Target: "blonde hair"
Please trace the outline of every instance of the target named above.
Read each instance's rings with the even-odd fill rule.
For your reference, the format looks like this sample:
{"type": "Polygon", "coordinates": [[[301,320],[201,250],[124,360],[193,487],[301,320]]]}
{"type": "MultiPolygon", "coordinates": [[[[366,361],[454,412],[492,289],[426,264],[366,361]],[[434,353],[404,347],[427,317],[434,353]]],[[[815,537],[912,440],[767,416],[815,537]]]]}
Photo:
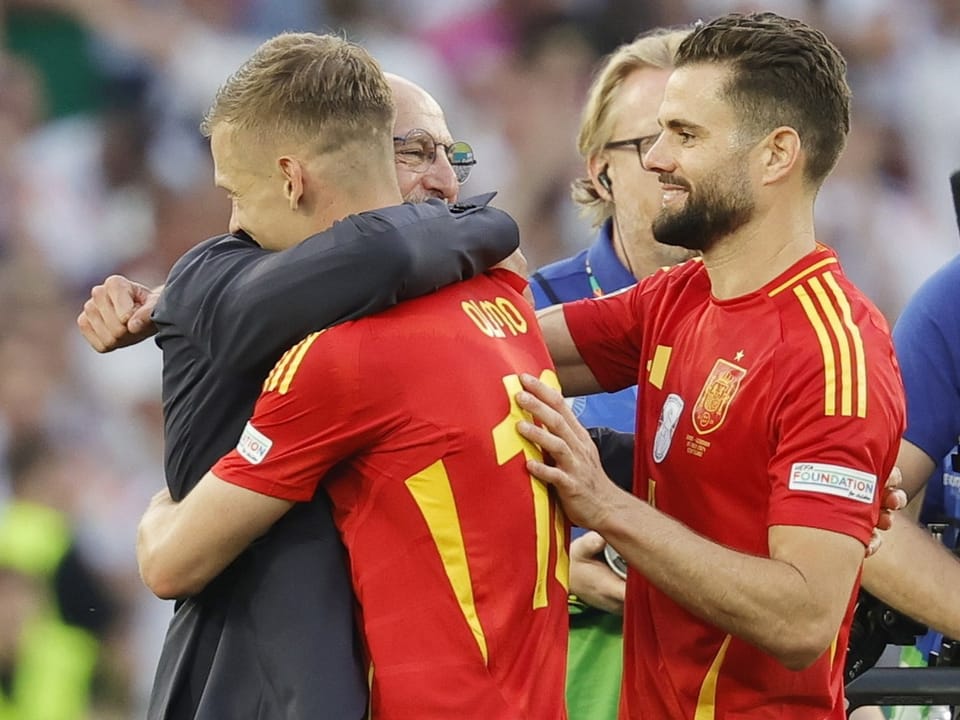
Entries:
{"type": "MultiPolygon", "coordinates": [[[[583,111],[578,139],[578,150],[586,162],[602,151],[605,144],[612,140],[613,119],[610,111],[619,90],[628,76],[638,69],[673,69],[676,50],[689,33],[690,29],[658,29],[640,35],[632,41],[619,47],[607,57],[594,79],[588,92],[588,98],[583,111]]],[[[583,215],[590,217],[594,226],[599,226],[613,214],[613,202],[600,196],[589,177],[576,179],[572,184],[572,199],[578,204],[583,215]]]]}
{"type": "Polygon", "coordinates": [[[307,33],[282,33],[263,43],[254,53],[220,88],[200,127],[202,133],[209,137],[216,125],[227,122],[239,129],[253,133],[257,141],[266,142],[275,137],[309,143],[317,153],[328,152],[354,140],[390,142],[395,110],[391,92],[379,64],[364,48],[336,36],[307,33]]]}

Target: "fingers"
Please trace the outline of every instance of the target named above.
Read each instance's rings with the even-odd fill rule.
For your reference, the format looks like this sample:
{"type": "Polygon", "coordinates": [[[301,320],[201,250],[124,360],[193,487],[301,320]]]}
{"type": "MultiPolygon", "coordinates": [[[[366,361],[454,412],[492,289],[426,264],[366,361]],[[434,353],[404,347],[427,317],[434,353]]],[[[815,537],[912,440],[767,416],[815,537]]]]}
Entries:
{"type": "Polygon", "coordinates": [[[865,557],[869,557],[875,554],[880,548],[882,544],[882,533],[876,528],[874,528],[871,538],[866,550],[865,557]]]}
{"type": "Polygon", "coordinates": [[[84,311],[77,317],[77,324],[83,336],[95,351],[103,353],[111,349],[112,333],[107,329],[106,324],[100,312],[91,299],[84,306],[84,311]]]}
{"type": "Polygon", "coordinates": [[[570,546],[570,554],[571,562],[574,558],[581,559],[585,559],[592,558],[602,552],[606,543],[602,536],[598,533],[594,531],[589,531],[572,542],[570,546]]]}
{"type": "Polygon", "coordinates": [[[137,335],[151,330],[150,313],[157,300],[148,288],[119,275],[113,275],[91,290],[91,296],[84,305],[83,311],[76,321],[84,338],[98,352],[106,352],[138,341],[137,335]]]}
{"type": "Polygon", "coordinates": [[[124,326],[130,318],[141,301],[138,292],[139,287],[123,276],[113,275],[106,279],[102,285],[104,298],[102,302],[103,306],[112,308],[112,315],[124,326]]]}
{"type": "Polygon", "coordinates": [[[141,333],[149,331],[155,332],[156,329],[151,318],[153,309],[157,301],[153,297],[153,301],[143,305],[134,312],[127,324],[128,330],[132,333],[141,333]]]}
{"type": "Polygon", "coordinates": [[[902,474],[899,467],[894,466],[886,482],[885,487],[888,489],[894,489],[899,488],[902,484],[902,474]]]}
{"type": "Polygon", "coordinates": [[[593,445],[588,433],[578,421],[561,393],[530,374],[521,374],[520,381],[525,390],[517,394],[518,405],[532,415],[553,433],[569,442],[587,442],[593,445]]]}
{"type": "Polygon", "coordinates": [[[589,605],[616,614],[622,614],[625,589],[625,582],[607,565],[606,561],[596,556],[603,551],[605,541],[598,533],[590,532],[573,541],[570,547],[570,591],[589,605]]]}
{"type": "Polygon", "coordinates": [[[899,489],[894,490],[888,490],[884,495],[882,505],[882,509],[888,511],[899,511],[906,507],[908,500],[905,491],[899,489]]]}

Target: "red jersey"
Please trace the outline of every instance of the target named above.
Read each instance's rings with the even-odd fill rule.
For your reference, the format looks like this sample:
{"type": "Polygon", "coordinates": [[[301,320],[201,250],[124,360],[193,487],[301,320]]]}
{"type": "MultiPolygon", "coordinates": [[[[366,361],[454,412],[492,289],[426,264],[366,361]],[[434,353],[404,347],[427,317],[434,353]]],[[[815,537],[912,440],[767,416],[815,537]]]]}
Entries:
{"type": "MultiPolygon", "coordinates": [[[[634,383],[639,385],[634,492],[698,533],[744,553],[769,557],[768,528],[775,525],[809,526],[847,534],[867,543],[878,517],[881,490],[894,463],[905,419],[902,387],[886,322],[872,304],[846,279],[832,250],[821,246],[759,291],[727,301],[713,298],[704,264],[696,260],[656,274],[621,294],[565,306],[565,318],[576,345],[601,385],[610,392],[634,383]]],[[[793,672],[761,650],[701,620],[673,601],[635,571],[627,579],[624,674],[620,716],[626,718],[705,720],[746,717],[785,720],[844,718],[842,674],[856,587],[834,646],[809,669],[793,672]]]]}
{"type": "Polygon", "coordinates": [[[568,525],[551,492],[528,474],[524,461],[541,453],[515,431],[522,412],[515,402],[521,372],[531,373],[557,385],[555,373],[531,308],[517,292],[524,282],[510,272],[498,271],[398,305],[389,311],[314,334],[289,351],[268,377],[252,418],[236,449],[219,461],[212,471],[220,478],[264,494],[295,501],[310,500],[321,481],[332,500],[336,522],[348,550],[360,624],[371,665],[371,717],[376,720],[404,719],[557,720],[565,717],[564,700],[567,622],[568,525]]]}

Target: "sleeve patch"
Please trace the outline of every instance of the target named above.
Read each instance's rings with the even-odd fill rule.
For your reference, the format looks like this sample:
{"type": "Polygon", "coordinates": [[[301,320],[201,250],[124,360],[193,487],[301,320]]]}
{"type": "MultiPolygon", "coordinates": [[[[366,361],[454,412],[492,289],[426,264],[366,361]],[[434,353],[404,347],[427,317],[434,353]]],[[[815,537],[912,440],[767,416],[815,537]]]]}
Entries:
{"type": "Polygon", "coordinates": [[[789,485],[790,490],[820,493],[842,497],[868,504],[873,502],[877,486],[877,479],[876,475],[840,466],[826,464],[796,463],[791,466],[789,485]]]}
{"type": "Polygon", "coordinates": [[[252,464],[260,464],[265,458],[272,446],[273,441],[256,429],[248,422],[245,427],[236,447],[238,454],[252,464]]]}

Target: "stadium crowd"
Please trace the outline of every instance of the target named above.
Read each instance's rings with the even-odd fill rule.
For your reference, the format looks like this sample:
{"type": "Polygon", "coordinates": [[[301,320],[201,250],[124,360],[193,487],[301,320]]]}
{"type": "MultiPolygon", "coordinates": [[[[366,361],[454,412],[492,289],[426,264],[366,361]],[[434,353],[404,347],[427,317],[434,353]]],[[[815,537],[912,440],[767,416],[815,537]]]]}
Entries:
{"type": "Polygon", "coordinates": [[[648,27],[681,24],[735,10],[764,9],[803,19],[826,32],[845,53],[853,95],[853,124],[847,149],[817,203],[818,239],[836,249],[851,279],[878,305],[892,325],[919,284],[957,253],[957,237],[946,177],[960,165],[960,98],[953,88],[960,61],[960,5],[954,0],[772,0],[761,3],[715,0],[633,3],[586,0],[328,0],[179,0],[10,0],[0,10],[0,291],[7,317],[0,332],[0,541],[34,531],[43,547],[28,558],[15,544],[0,552],[0,663],[10,658],[23,633],[38,626],[67,639],[52,644],[38,631],[37,647],[64,650],[32,661],[38,666],[70,665],[51,682],[48,695],[82,708],[90,720],[142,716],[172,606],[151,596],[138,577],[134,548],[137,521],[163,479],[159,352],[152,341],[101,357],[84,344],[73,321],[91,286],[113,272],[159,285],[176,259],[200,240],[226,230],[230,203],[214,185],[208,147],[197,126],[218,86],[262,40],[281,30],[335,31],[366,46],[384,67],[428,88],[444,109],[456,138],[469,141],[479,161],[460,197],[498,189],[494,204],[516,217],[529,266],[539,267],[585,248],[594,233],[570,200],[570,182],[583,174],[575,139],[587,87],[601,58],[648,27]]]}

